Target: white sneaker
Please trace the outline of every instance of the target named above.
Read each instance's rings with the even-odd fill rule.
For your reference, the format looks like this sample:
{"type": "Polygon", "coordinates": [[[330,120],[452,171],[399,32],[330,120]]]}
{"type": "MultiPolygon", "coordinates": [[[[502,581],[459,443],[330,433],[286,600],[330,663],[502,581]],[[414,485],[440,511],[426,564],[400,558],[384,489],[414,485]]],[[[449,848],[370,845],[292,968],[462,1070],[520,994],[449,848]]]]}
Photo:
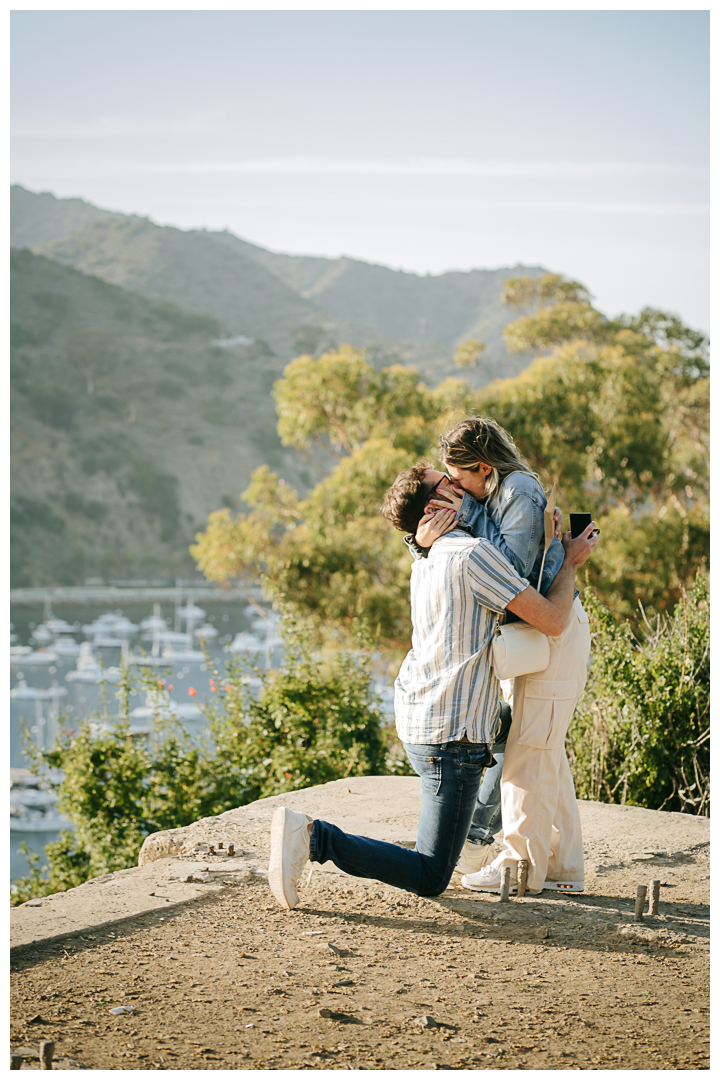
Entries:
{"type": "MultiPolygon", "coordinates": [[[[501,887],[502,863],[496,867],[492,863],[472,874],[464,875],[460,881],[465,888],[475,891],[483,891],[495,893],[501,893],[501,887]]],[[[510,886],[510,893],[516,893],[518,885],[517,871],[513,872],[511,867],[510,886]]]]}
{"type": "Polygon", "coordinates": [[[455,868],[455,872],[464,875],[472,875],[493,861],[499,853],[498,847],[495,843],[486,844],[478,843],[466,840],[455,868]]]}
{"type": "Polygon", "coordinates": [[[310,854],[308,826],[313,820],[305,814],[293,811],[286,807],[279,807],[274,813],[271,826],[271,851],[268,872],[268,881],[271,891],[280,904],[287,909],[293,909],[299,901],[297,885],[310,854]]]}

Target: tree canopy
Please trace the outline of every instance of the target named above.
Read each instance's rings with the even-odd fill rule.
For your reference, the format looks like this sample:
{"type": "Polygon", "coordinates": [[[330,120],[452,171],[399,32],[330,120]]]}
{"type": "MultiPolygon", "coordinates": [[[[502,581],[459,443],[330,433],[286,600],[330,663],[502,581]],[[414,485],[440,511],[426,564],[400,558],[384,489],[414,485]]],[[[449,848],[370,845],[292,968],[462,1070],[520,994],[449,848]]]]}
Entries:
{"type": "Polygon", "coordinates": [[[269,594],[313,618],[320,639],[345,634],[356,616],[364,619],[384,653],[396,656],[409,645],[409,556],[401,537],[378,515],[384,492],[398,472],[423,456],[436,460],[438,433],[466,414],[491,415],[509,431],[546,486],[558,482],[558,503],[565,512],[590,510],[601,527],[601,545],[586,571],[588,580],[616,617],[636,617],[638,600],[652,613],[671,608],[709,556],[708,457],[709,383],[706,339],[673,315],[652,309],[610,320],[594,308],[584,286],[553,274],[538,279],[518,278],[508,282],[505,299],[524,313],[505,330],[508,347],[537,354],[520,376],[495,381],[477,391],[457,377],[430,389],[412,368],[395,365],[377,371],[361,351],[347,344],[316,359],[304,355],[291,362],[274,388],[283,444],[302,447],[313,441],[332,449],[339,459],[331,473],[303,498],[265,466],[256,471],[243,497],[251,512],[234,516],[227,508],[213,513],[191,552],[206,576],[216,581],[245,576],[261,577],[269,594]]]}

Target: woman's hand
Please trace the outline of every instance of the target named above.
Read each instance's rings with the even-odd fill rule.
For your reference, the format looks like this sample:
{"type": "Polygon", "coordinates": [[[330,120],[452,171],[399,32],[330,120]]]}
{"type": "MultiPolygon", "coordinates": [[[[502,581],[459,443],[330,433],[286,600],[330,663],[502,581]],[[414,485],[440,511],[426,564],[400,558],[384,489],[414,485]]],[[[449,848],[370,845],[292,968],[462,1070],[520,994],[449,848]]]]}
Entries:
{"type": "Polygon", "coordinates": [[[452,509],[446,508],[425,514],[419,523],[415,538],[417,543],[424,548],[430,548],[437,539],[449,532],[455,527],[456,511],[452,509]]]}
{"type": "Polygon", "coordinates": [[[458,494],[456,488],[444,487],[441,491],[437,493],[438,497],[430,499],[428,505],[425,507],[426,513],[431,509],[447,509],[449,506],[458,512],[462,503],[464,492],[458,494]]]}
{"type": "Polygon", "coordinates": [[[558,540],[562,540],[562,531],[563,513],[557,506],[554,511],[554,535],[558,540]]]}

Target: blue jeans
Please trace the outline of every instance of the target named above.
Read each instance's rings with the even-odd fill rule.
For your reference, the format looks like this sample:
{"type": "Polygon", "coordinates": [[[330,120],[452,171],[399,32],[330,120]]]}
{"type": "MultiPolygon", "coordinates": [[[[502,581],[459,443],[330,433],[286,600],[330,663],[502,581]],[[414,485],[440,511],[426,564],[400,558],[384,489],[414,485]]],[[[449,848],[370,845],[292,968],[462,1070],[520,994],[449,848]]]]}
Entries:
{"type": "Polygon", "coordinates": [[[447,887],[468,834],[483,771],[492,761],[491,747],[484,743],[451,742],[437,745],[403,744],[411,765],[422,781],[422,797],[416,847],[410,850],[394,844],[346,833],[322,819],[314,822],[310,839],[310,859],[320,863],[330,860],[340,869],[353,876],[375,879],[422,896],[437,896],[447,887]]]}
{"type": "Polygon", "coordinates": [[[501,701],[501,727],[492,751],[497,764],[486,770],[478,794],[476,806],[467,839],[479,844],[493,844],[494,833],[501,824],[501,781],[505,747],[511,723],[511,710],[508,704],[501,701]]]}

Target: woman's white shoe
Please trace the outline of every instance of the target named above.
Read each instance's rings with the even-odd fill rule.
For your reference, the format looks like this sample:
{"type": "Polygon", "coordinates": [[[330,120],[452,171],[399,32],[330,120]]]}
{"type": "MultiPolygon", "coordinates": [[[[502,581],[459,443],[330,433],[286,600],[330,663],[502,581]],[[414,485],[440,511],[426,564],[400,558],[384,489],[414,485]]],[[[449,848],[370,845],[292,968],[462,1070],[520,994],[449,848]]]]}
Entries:
{"type": "MultiPolygon", "coordinates": [[[[482,891],[496,893],[501,893],[501,879],[503,864],[496,866],[491,863],[479,871],[462,877],[461,882],[465,888],[475,891],[482,891]]],[[[513,875],[511,868],[510,890],[513,894],[517,892],[518,883],[517,872],[513,875]]]]}
{"type": "Polygon", "coordinates": [[[495,843],[486,844],[476,843],[466,839],[454,872],[464,875],[470,875],[482,869],[496,858],[500,850],[495,843]]]}

